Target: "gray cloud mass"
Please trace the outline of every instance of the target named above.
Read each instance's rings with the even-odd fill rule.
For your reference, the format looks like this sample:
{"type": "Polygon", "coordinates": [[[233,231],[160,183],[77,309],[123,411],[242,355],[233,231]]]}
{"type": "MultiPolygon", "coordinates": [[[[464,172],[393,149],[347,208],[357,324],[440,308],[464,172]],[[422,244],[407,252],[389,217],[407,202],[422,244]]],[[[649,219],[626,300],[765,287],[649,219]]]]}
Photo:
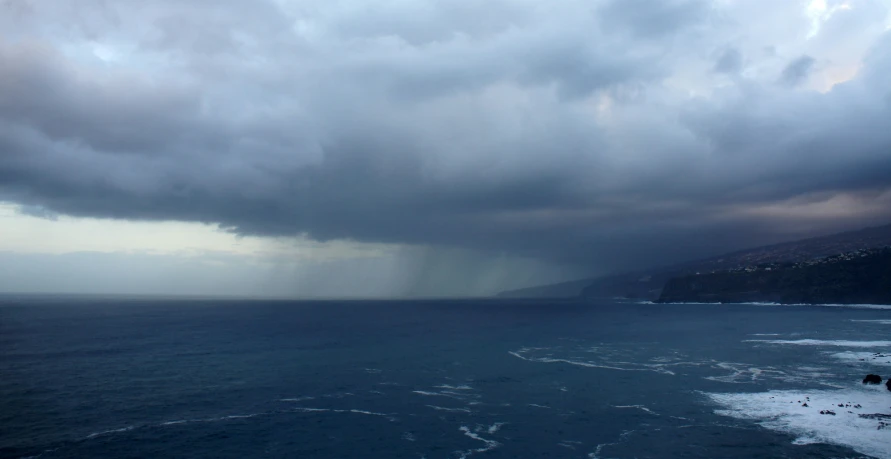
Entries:
{"type": "Polygon", "coordinates": [[[850,14],[840,11],[823,25],[822,34],[849,32],[835,22],[877,31],[861,42],[846,37],[846,46],[861,46],[866,56],[853,78],[819,92],[808,85],[825,61],[834,65],[844,53],[822,35],[794,50],[783,44],[807,32],[807,17],[782,29],[758,30],[754,2],[650,1],[568,1],[547,4],[533,1],[239,2],[156,1],[133,3],[78,0],[64,3],[7,1],[0,3],[0,181],[0,199],[25,205],[31,212],[139,220],[176,220],[215,223],[236,233],[411,244],[532,257],[593,272],[671,262],[744,246],[891,221],[891,36],[877,11],[889,12],[883,1],[856,3],[850,14]]]}
{"type": "Polygon", "coordinates": [[[813,69],[815,63],[815,59],[809,56],[805,55],[791,61],[784,69],[780,78],[781,82],[789,86],[797,86],[805,82],[813,69]]]}

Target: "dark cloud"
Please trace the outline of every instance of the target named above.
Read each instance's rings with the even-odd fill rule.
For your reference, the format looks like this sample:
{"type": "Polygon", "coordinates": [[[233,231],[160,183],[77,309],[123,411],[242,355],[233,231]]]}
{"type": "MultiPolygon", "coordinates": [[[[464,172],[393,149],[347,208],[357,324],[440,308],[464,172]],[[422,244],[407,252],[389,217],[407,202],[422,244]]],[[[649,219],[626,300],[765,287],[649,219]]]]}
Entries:
{"type": "Polygon", "coordinates": [[[780,78],[780,82],[790,87],[798,86],[806,81],[814,67],[815,59],[809,56],[805,55],[790,61],[787,66],[784,68],[780,78]]]}
{"type": "Polygon", "coordinates": [[[714,65],[714,71],[721,73],[734,74],[738,73],[742,68],[743,63],[741,54],[736,48],[727,48],[720,54],[714,65]]]}
{"type": "Polygon", "coordinates": [[[629,32],[635,36],[648,39],[661,39],[694,26],[699,26],[701,21],[707,17],[709,12],[709,2],[698,0],[668,0],[657,2],[653,2],[646,0],[611,0],[596,14],[608,30],[620,30],[629,32]]]}
{"type": "MultiPolygon", "coordinates": [[[[0,198],[38,209],[71,215],[143,220],[179,220],[215,223],[242,235],[305,235],[318,240],[343,239],[461,248],[490,258],[506,254],[552,261],[595,272],[677,260],[755,244],[891,219],[891,162],[889,33],[880,36],[856,77],[823,93],[807,88],[818,52],[806,49],[783,69],[771,67],[773,59],[739,47],[727,48],[715,59],[713,44],[737,41],[740,31],[714,19],[713,6],[703,2],[563,2],[543,8],[536,2],[412,2],[375,8],[343,0],[325,8],[298,2],[235,2],[212,13],[193,2],[161,2],[111,9],[83,3],[73,24],[86,24],[108,61],[93,56],[90,42],[70,39],[84,35],[59,12],[25,11],[0,39],[0,198]],[[719,73],[742,73],[742,53],[772,77],[741,76],[729,87],[719,73]],[[722,82],[700,81],[684,73],[696,68],[722,82]]],[[[424,270],[435,273],[471,258],[463,255],[424,270]]],[[[752,41],[749,50],[761,50],[771,42],[752,41]]]]}

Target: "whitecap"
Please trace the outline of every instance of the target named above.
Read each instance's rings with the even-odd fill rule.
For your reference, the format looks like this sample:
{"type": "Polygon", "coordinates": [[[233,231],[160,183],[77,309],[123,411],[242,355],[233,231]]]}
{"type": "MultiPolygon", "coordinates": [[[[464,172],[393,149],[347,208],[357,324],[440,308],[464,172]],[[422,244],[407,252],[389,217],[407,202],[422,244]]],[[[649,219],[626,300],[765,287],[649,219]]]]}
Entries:
{"type": "Polygon", "coordinates": [[[848,351],[844,352],[830,354],[831,357],[851,363],[884,366],[891,366],[891,353],[856,352],[848,351]]]}
{"type": "Polygon", "coordinates": [[[798,378],[790,377],[784,372],[770,367],[764,368],[753,367],[748,364],[725,362],[719,362],[713,365],[723,370],[732,372],[721,376],[708,376],[703,379],[721,382],[730,383],[753,383],[763,376],[773,375],[777,378],[785,380],[797,380],[798,378]]]}
{"type": "Polygon", "coordinates": [[[225,416],[218,419],[224,420],[222,419],[239,419],[255,417],[263,413],[255,413],[257,414],[239,415],[233,415],[225,416]]]}
{"type": "Polygon", "coordinates": [[[454,390],[474,390],[471,386],[464,384],[456,386],[454,386],[446,384],[442,384],[442,385],[433,386],[436,388],[454,390]]]}
{"type": "Polygon", "coordinates": [[[755,393],[717,393],[705,394],[715,403],[726,408],[714,411],[718,414],[741,419],[754,420],[764,427],[793,435],[798,443],[809,442],[829,443],[849,447],[863,454],[884,458],[891,458],[891,429],[878,429],[878,421],[861,417],[860,415],[884,412],[887,408],[887,392],[884,387],[864,386],[834,391],[775,391],[755,393]],[[828,410],[836,414],[820,414],[828,410]]]}
{"type": "Polygon", "coordinates": [[[191,422],[188,420],[175,420],[173,421],[169,421],[163,422],[158,425],[163,426],[164,426],[180,424],[191,422]]]}
{"type": "Polygon", "coordinates": [[[802,339],[800,340],[747,340],[744,342],[758,342],[770,344],[804,345],[821,346],[854,347],[882,347],[891,346],[891,341],[862,341],[840,340],[828,340],[806,339],[802,339]]]}
{"type": "Polygon", "coordinates": [[[562,363],[592,368],[596,368],[609,369],[623,371],[649,371],[673,375],[675,374],[669,370],[662,369],[662,365],[647,365],[649,368],[626,368],[609,365],[605,365],[588,362],[548,357],[542,357],[538,358],[532,357],[526,357],[521,354],[522,350],[520,352],[508,351],[509,354],[526,361],[542,363],[562,363]]]}
{"type": "Polygon", "coordinates": [[[500,446],[500,443],[494,440],[485,439],[474,432],[466,426],[462,426],[458,429],[466,436],[478,441],[484,442],[485,447],[482,447],[465,451],[459,451],[460,457],[465,458],[475,453],[483,453],[494,449],[500,446]]]}
{"type": "Polygon", "coordinates": [[[128,426],[122,428],[103,431],[92,433],[86,436],[87,439],[90,439],[101,436],[124,432],[132,430],[136,427],[132,426],[128,426]]]}
{"type": "Polygon", "coordinates": [[[444,392],[435,392],[420,390],[414,390],[413,393],[425,396],[444,397],[461,400],[464,399],[463,394],[459,394],[444,392]]]}
{"type": "Polygon", "coordinates": [[[434,409],[439,411],[458,412],[462,412],[469,413],[473,412],[469,409],[465,408],[453,408],[443,407],[432,405],[426,405],[426,406],[434,409]]]}
{"type": "Polygon", "coordinates": [[[490,434],[493,434],[499,431],[502,426],[506,424],[507,423],[501,422],[496,422],[488,427],[486,431],[490,434]]]}
{"type": "Polygon", "coordinates": [[[613,406],[614,408],[623,409],[638,409],[654,415],[658,415],[658,413],[656,413],[651,410],[645,406],[643,405],[623,405],[619,406],[613,406]]]}
{"type": "Polygon", "coordinates": [[[891,309],[891,305],[879,304],[822,304],[800,303],[789,303],[791,304],[772,302],[685,302],[669,302],[665,303],[656,303],[662,305],[664,304],[673,305],[744,305],[774,307],[834,307],[860,309],[873,309],[884,310],[891,309]]]}
{"type": "MultiPolygon", "coordinates": [[[[372,412],[364,410],[354,409],[350,409],[349,412],[352,413],[363,414],[367,415],[380,416],[388,417],[389,415],[384,413],[372,412]]],[[[344,412],[344,410],[334,410],[337,412],[344,412]]]]}
{"type": "Polygon", "coordinates": [[[598,444],[595,448],[594,452],[588,454],[588,459],[601,459],[600,455],[604,447],[617,445],[625,441],[636,430],[625,430],[620,436],[618,442],[606,443],[598,444]]]}

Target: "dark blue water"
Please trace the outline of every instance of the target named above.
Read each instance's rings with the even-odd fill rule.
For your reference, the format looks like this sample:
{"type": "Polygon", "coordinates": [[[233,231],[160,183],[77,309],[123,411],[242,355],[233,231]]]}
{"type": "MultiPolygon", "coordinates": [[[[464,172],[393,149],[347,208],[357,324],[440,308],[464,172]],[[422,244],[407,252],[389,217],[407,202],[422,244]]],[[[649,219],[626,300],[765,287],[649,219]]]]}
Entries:
{"type": "Polygon", "coordinates": [[[815,405],[848,398],[881,405],[884,387],[864,388],[858,383],[866,370],[891,368],[875,358],[863,359],[860,353],[890,351],[891,310],[829,307],[774,307],[743,305],[664,305],[510,301],[299,302],[36,297],[0,298],[0,457],[334,457],[338,458],[683,457],[890,457],[891,433],[855,412],[823,417],[790,399],[813,396],[815,405]]]}

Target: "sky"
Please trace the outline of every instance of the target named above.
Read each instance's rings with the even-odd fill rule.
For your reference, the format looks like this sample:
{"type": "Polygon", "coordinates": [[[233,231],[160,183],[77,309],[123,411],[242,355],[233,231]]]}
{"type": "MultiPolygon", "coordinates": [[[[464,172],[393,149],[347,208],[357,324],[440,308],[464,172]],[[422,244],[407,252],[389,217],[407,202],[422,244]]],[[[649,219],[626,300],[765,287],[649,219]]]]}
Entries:
{"type": "Polygon", "coordinates": [[[891,222],[891,0],[564,0],[552,2],[525,0],[326,0],[197,1],[0,0],[0,292],[46,292],[328,297],[478,296],[502,290],[672,263],[744,248],[891,222]]]}

